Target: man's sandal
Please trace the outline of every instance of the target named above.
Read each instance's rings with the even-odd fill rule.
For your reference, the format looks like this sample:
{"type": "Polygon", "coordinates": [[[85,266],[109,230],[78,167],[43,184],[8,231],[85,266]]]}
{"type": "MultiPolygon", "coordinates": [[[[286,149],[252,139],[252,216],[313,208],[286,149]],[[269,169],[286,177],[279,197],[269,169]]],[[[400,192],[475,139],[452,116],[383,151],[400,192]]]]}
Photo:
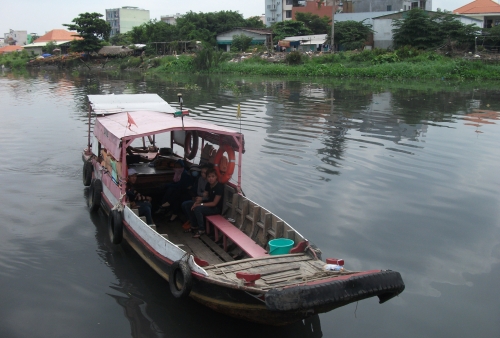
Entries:
{"type": "Polygon", "coordinates": [[[201,238],[199,237],[205,233],[205,231],[203,231],[199,230],[195,233],[196,234],[191,237],[196,238],[201,238]]]}

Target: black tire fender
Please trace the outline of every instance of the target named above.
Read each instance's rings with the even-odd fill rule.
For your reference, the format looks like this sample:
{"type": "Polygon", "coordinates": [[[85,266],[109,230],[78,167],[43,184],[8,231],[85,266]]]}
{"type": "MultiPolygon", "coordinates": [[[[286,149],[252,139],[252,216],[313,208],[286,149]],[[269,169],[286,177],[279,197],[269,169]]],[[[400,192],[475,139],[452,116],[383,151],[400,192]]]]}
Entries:
{"type": "Polygon", "coordinates": [[[199,143],[198,135],[197,131],[187,131],[186,134],[184,144],[184,150],[185,154],[184,155],[187,159],[191,160],[194,159],[197,153],[198,149],[198,141],[199,143]],[[193,144],[191,148],[191,140],[193,144]]]}
{"type": "Polygon", "coordinates": [[[123,218],[122,213],[117,210],[111,210],[108,219],[108,231],[110,239],[110,241],[114,244],[119,244],[122,242],[123,236],[123,218]]]}
{"type": "Polygon", "coordinates": [[[183,298],[187,297],[190,293],[192,288],[192,278],[191,271],[189,267],[187,262],[179,260],[174,262],[171,267],[169,275],[169,283],[170,289],[172,293],[175,298],[183,298]]]}
{"type": "Polygon", "coordinates": [[[93,212],[97,211],[100,207],[102,196],[102,191],[103,189],[101,180],[97,179],[95,179],[91,184],[88,197],[88,205],[91,212],[93,212]]]}
{"type": "Polygon", "coordinates": [[[92,162],[88,161],[85,161],[83,167],[82,175],[83,183],[84,186],[88,186],[91,184],[92,178],[93,167],[92,162]]]}

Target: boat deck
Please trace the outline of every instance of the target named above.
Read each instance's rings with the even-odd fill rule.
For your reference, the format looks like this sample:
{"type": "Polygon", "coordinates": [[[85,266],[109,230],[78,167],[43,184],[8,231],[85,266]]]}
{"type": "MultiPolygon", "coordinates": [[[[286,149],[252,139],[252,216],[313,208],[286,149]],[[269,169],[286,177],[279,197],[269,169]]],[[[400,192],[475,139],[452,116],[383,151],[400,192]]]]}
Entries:
{"type": "Polygon", "coordinates": [[[169,240],[187,252],[206,261],[211,265],[204,268],[211,278],[225,282],[242,283],[236,276],[236,272],[243,272],[260,274],[261,278],[255,282],[255,287],[263,290],[312,281],[355,273],[350,271],[336,272],[324,270],[325,261],[315,260],[310,256],[304,253],[270,256],[257,258],[235,259],[232,255],[240,255],[237,247],[231,251],[225,252],[222,248],[222,240],[218,244],[205,234],[199,238],[192,238],[192,233],[185,233],[180,221],[168,222],[164,221],[165,217],[154,217],[159,234],[167,234],[169,240]]]}
{"type": "Polygon", "coordinates": [[[234,261],[235,260],[230,253],[226,252],[216,243],[206,235],[202,235],[201,238],[192,238],[193,234],[191,232],[185,233],[182,224],[178,219],[173,222],[167,222],[164,220],[168,217],[162,216],[155,216],[154,218],[157,228],[157,232],[161,234],[168,234],[168,240],[179,246],[185,251],[193,255],[206,261],[211,265],[234,261]]]}

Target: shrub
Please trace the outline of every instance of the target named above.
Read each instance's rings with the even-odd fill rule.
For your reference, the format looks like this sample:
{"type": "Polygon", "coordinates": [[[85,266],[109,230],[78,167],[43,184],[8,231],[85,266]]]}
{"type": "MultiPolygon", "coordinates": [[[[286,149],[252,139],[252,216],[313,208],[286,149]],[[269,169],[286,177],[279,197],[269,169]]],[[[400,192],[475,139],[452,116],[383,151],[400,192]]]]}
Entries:
{"type": "Polygon", "coordinates": [[[394,51],[393,53],[391,53],[380,55],[375,57],[372,62],[375,64],[393,63],[401,61],[400,60],[398,56],[394,51]]]}
{"type": "Polygon", "coordinates": [[[302,60],[302,55],[298,52],[297,51],[293,51],[286,55],[285,62],[290,65],[298,65],[304,62],[302,60]]]}

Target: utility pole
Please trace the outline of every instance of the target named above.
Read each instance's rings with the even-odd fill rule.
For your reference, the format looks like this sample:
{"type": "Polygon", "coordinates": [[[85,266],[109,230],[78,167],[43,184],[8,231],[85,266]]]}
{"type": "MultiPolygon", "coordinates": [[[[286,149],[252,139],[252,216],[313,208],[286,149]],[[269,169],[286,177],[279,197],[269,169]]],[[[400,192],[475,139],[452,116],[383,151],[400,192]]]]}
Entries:
{"type": "Polygon", "coordinates": [[[333,0],[332,9],[332,14],[331,31],[331,52],[334,53],[334,18],[336,10],[336,0],[333,0]]]}

